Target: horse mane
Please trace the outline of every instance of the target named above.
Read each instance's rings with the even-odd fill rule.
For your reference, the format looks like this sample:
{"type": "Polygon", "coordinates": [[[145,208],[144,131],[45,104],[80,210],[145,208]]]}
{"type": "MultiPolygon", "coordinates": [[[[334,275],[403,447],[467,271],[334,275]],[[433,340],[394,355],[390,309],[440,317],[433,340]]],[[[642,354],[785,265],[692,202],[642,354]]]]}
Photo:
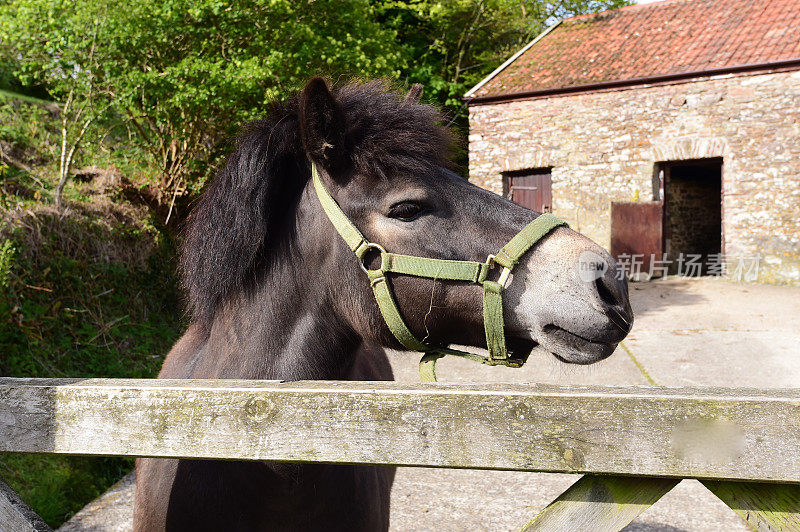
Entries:
{"type": "MultiPolygon", "coordinates": [[[[290,238],[289,223],[301,193],[310,177],[310,166],[301,140],[299,118],[299,93],[271,106],[266,117],[247,124],[235,142],[235,148],[217,174],[210,182],[187,219],[180,254],[182,279],[193,320],[202,326],[210,325],[219,304],[236,294],[253,287],[268,268],[273,255],[287,248],[280,245],[281,238],[290,238]]],[[[433,166],[449,166],[451,136],[442,124],[441,115],[435,108],[404,97],[383,82],[358,83],[335,88],[332,92],[345,120],[345,162],[357,172],[384,178],[392,171],[423,172],[433,166]]]]}

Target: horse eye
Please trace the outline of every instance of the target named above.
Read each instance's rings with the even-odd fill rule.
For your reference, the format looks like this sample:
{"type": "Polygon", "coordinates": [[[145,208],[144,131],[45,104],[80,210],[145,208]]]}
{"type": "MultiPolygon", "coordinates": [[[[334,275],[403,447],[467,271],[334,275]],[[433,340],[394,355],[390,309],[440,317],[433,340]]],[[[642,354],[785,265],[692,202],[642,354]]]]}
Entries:
{"type": "Polygon", "coordinates": [[[423,207],[419,204],[415,202],[406,201],[393,205],[390,209],[388,216],[402,221],[409,222],[418,218],[423,211],[423,207]]]}

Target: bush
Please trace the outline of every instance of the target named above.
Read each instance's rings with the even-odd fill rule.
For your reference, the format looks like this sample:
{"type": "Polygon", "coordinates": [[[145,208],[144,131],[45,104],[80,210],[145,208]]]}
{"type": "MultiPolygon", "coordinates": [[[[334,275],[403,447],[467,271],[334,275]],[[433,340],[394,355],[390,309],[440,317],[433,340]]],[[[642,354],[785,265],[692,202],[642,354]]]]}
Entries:
{"type": "Polygon", "coordinates": [[[181,327],[181,304],[177,286],[172,238],[161,232],[133,206],[115,204],[106,199],[98,204],[74,204],[65,215],[48,206],[5,213],[4,246],[0,250],[0,275],[6,271],[6,286],[0,305],[0,349],[6,356],[0,363],[0,373],[17,376],[81,376],[149,377],[154,375],[181,327]],[[19,250],[11,265],[12,249],[19,250]]]}

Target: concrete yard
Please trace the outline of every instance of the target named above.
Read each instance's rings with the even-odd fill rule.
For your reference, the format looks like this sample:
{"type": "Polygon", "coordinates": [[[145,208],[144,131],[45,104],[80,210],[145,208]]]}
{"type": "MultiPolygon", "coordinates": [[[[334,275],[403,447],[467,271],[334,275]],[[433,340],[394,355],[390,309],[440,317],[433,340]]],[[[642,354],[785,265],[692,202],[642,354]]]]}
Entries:
{"type": "MultiPolygon", "coordinates": [[[[436,367],[441,382],[537,382],[563,384],[651,384],[774,388],[800,387],[800,288],[735,283],[716,279],[671,278],[663,281],[631,284],[631,296],[636,318],[632,333],[610,359],[588,367],[568,366],[537,352],[523,369],[491,368],[460,360],[442,360],[436,367]]],[[[399,469],[392,498],[392,531],[516,530],[578,478],[574,475],[403,468],[399,469]]],[[[631,531],[689,531],[750,530],[735,514],[696,481],[684,481],[625,529],[631,531]]],[[[95,509],[78,515],[63,530],[130,530],[130,485],[110,493],[112,500],[95,502],[95,509]],[[115,523],[109,523],[109,511],[113,511],[115,523]]],[[[397,381],[417,382],[417,354],[394,353],[390,354],[397,381]]]]}

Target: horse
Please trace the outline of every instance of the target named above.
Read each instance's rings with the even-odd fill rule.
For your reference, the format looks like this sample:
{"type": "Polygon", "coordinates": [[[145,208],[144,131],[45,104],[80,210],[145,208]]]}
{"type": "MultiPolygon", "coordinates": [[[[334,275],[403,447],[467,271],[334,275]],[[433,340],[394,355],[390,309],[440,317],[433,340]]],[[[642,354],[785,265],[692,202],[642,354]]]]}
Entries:
{"type": "MultiPolygon", "coordinates": [[[[450,157],[453,142],[439,111],[378,81],[333,86],[316,77],[295,95],[270,107],[264,118],[247,125],[220,171],[204,191],[187,220],[179,259],[192,322],[165,359],[158,378],[392,380],[393,376],[384,348],[403,349],[381,314],[362,267],[327,216],[312,182],[312,165],[326,190],[365,237],[393,251],[437,259],[483,260],[540,215],[468,182],[454,172],[450,157]]],[[[139,458],[136,465],[135,530],[387,530],[394,469],[386,466],[276,463],[139,458]]],[[[535,348],[570,364],[588,364],[608,357],[630,330],[633,318],[625,279],[617,275],[616,262],[599,245],[563,225],[552,230],[523,255],[506,282],[502,305],[505,341],[514,357],[527,357],[535,348]],[[595,259],[593,275],[587,277],[582,265],[587,254],[595,259]]],[[[397,305],[410,331],[430,346],[454,344],[486,348],[481,289],[469,284],[400,274],[390,279],[397,305]]]]}

